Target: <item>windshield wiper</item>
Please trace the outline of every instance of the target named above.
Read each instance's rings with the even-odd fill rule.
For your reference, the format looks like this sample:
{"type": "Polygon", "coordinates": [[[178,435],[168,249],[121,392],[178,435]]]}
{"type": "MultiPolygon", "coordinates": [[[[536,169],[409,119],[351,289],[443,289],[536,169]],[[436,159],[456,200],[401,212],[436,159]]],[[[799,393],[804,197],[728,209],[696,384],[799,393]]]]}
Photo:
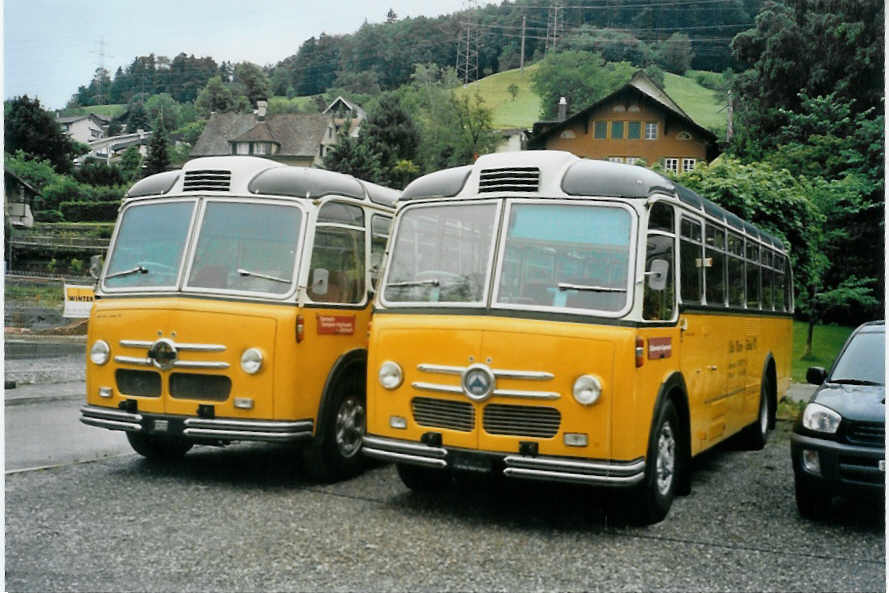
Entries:
{"type": "Polygon", "coordinates": [[[872,386],[878,386],[883,384],[881,383],[867,380],[855,379],[829,379],[828,382],[830,383],[843,384],[853,385],[872,386]]]}
{"type": "Polygon", "coordinates": [[[240,276],[247,277],[255,277],[259,278],[273,281],[285,284],[291,284],[291,280],[269,275],[259,273],[239,268],[237,272],[240,276]]]}
{"type": "Polygon", "coordinates": [[[626,288],[616,288],[590,285],[586,285],[567,283],[559,283],[557,288],[561,291],[572,290],[584,291],[605,292],[619,293],[617,292],[627,292],[626,288]]]}
{"type": "Polygon", "coordinates": [[[408,281],[392,283],[389,283],[385,286],[390,287],[407,287],[429,285],[436,287],[440,286],[440,281],[436,278],[432,278],[434,279],[408,281]]]}
{"type": "Polygon", "coordinates": [[[130,275],[136,273],[146,274],[150,271],[148,269],[140,265],[136,266],[136,267],[111,274],[105,276],[106,281],[108,279],[130,275]]]}

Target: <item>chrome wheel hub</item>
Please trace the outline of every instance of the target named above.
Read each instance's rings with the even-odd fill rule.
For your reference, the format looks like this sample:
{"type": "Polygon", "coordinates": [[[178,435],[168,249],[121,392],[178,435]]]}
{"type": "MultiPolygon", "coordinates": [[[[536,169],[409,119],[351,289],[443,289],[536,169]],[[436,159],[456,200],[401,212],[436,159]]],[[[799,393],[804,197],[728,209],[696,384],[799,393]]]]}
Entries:
{"type": "Polygon", "coordinates": [[[340,406],[335,421],[335,436],[338,449],[341,455],[346,458],[350,458],[357,454],[361,447],[363,437],[365,430],[365,412],[363,404],[354,397],[347,397],[340,406]]]}
{"type": "Polygon", "coordinates": [[[672,484],[675,471],[676,455],[676,443],[670,423],[664,423],[661,428],[658,438],[658,446],[656,464],[655,468],[657,488],[660,495],[666,495],[669,491],[672,484]]]}

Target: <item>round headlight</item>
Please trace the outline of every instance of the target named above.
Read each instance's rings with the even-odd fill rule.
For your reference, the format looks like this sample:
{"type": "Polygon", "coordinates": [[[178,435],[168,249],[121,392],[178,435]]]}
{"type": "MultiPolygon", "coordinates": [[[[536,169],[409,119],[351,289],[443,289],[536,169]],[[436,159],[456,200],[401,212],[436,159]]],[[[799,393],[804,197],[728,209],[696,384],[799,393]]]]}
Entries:
{"type": "Polygon", "coordinates": [[[381,366],[378,375],[378,379],[381,385],[386,389],[393,390],[399,387],[403,380],[403,373],[401,367],[396,363],[392,361],[385,361],[381,366]]]}
{"type": "Polygon", "coordinates": [[[110,347],[104,340],[97,340],[91,348],[89,356],[91,361],[95,364],[100,366],[106,364],[110,358],[110,347]]]}
{"type": "Polygon", "coordinates": [[[602,391],[601,381],[597,377],[590,375],[582,375],[575,380],[572,391],[574,397],[577,402],[583,405],[591,405],[597,402],[601,395],[602,391]]]}
{"type": "Polygon", "coordinates": [[[245,350],[241,357],[240,362],[241,367],[244,372],[250,374],[255,374],[261,369],[263,362],[263,356],[261,351],[256,348],[250,348],[245,350]]]}
{"type": "Polygon", "coordinates": [[[842,418],[838,413],[831,409],[814,402],[808,404],[804,410],[802,417],[802,425],[809,430],[831,434],[836,433],[842,418]]]}

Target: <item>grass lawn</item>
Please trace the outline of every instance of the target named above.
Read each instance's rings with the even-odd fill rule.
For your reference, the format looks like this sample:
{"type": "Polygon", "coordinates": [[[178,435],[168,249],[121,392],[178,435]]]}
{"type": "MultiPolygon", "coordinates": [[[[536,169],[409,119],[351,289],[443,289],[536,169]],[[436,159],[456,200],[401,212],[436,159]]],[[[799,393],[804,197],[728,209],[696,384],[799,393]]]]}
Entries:
{"type": "Polygon", "coordinates": [[[805,350],[805,345],[808,328],[808,323],[800,321],[793,321],[793,347],[792,378],[794,382],[805,382],[806,369],[811,366],[820,366],[828,370],[848,337],[855,328],[850,326],[824,325],[817,325],[814,330],[812,356],[804,360],[800,358],[805,350]]]}
{"type": "Polygon", "coordinates": [[[456,89],[458,96],[468,93],[473,96],[477,88],[485,100],[485,106],[493,111],[493,128],[498,129],[523,128],[531,128],[535,122],[539,120],[540,108],[540,99],[530,88],[531,74],[537,69],[537,65],[526,66],[524,73],[519,69],[514,69],[491,75],[463,87],[456,89]],[[514,101],[508,90],[511,84],[515,84],[520,89],[514,101]]]}
{"type": "Polygon", "coordinates": [[[717,93],[702,86],[689,76],[680,76],[665,72],[664,86],[667,93],[695,122],[720,136],[724,136],[727,123],[727,116],[724,102],[720,100],[717,93]]]}
{"type": "Polygon", "coordinates": [[[13,302],[23,305],[50,307],[61,307],[63,303],[63,283],[58,281],[35,282],[27,281],[11,281],[7,278],[4,284],[4,296],[6,304],[13,302]]]}

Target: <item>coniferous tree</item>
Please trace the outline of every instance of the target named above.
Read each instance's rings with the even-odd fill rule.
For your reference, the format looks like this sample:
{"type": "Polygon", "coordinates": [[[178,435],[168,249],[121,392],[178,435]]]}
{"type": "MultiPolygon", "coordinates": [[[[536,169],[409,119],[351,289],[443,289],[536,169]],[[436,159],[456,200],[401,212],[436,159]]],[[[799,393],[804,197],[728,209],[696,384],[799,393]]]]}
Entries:
{"type": "Polygon", "coordinates": [[[145,163],[144,172],[146,176],[166,171],[170,164],[170,159],[168,143],[168,136],[165,127],[161,126],[153,132],[148,149],[148,153],[145,159],[145,163]]]}

